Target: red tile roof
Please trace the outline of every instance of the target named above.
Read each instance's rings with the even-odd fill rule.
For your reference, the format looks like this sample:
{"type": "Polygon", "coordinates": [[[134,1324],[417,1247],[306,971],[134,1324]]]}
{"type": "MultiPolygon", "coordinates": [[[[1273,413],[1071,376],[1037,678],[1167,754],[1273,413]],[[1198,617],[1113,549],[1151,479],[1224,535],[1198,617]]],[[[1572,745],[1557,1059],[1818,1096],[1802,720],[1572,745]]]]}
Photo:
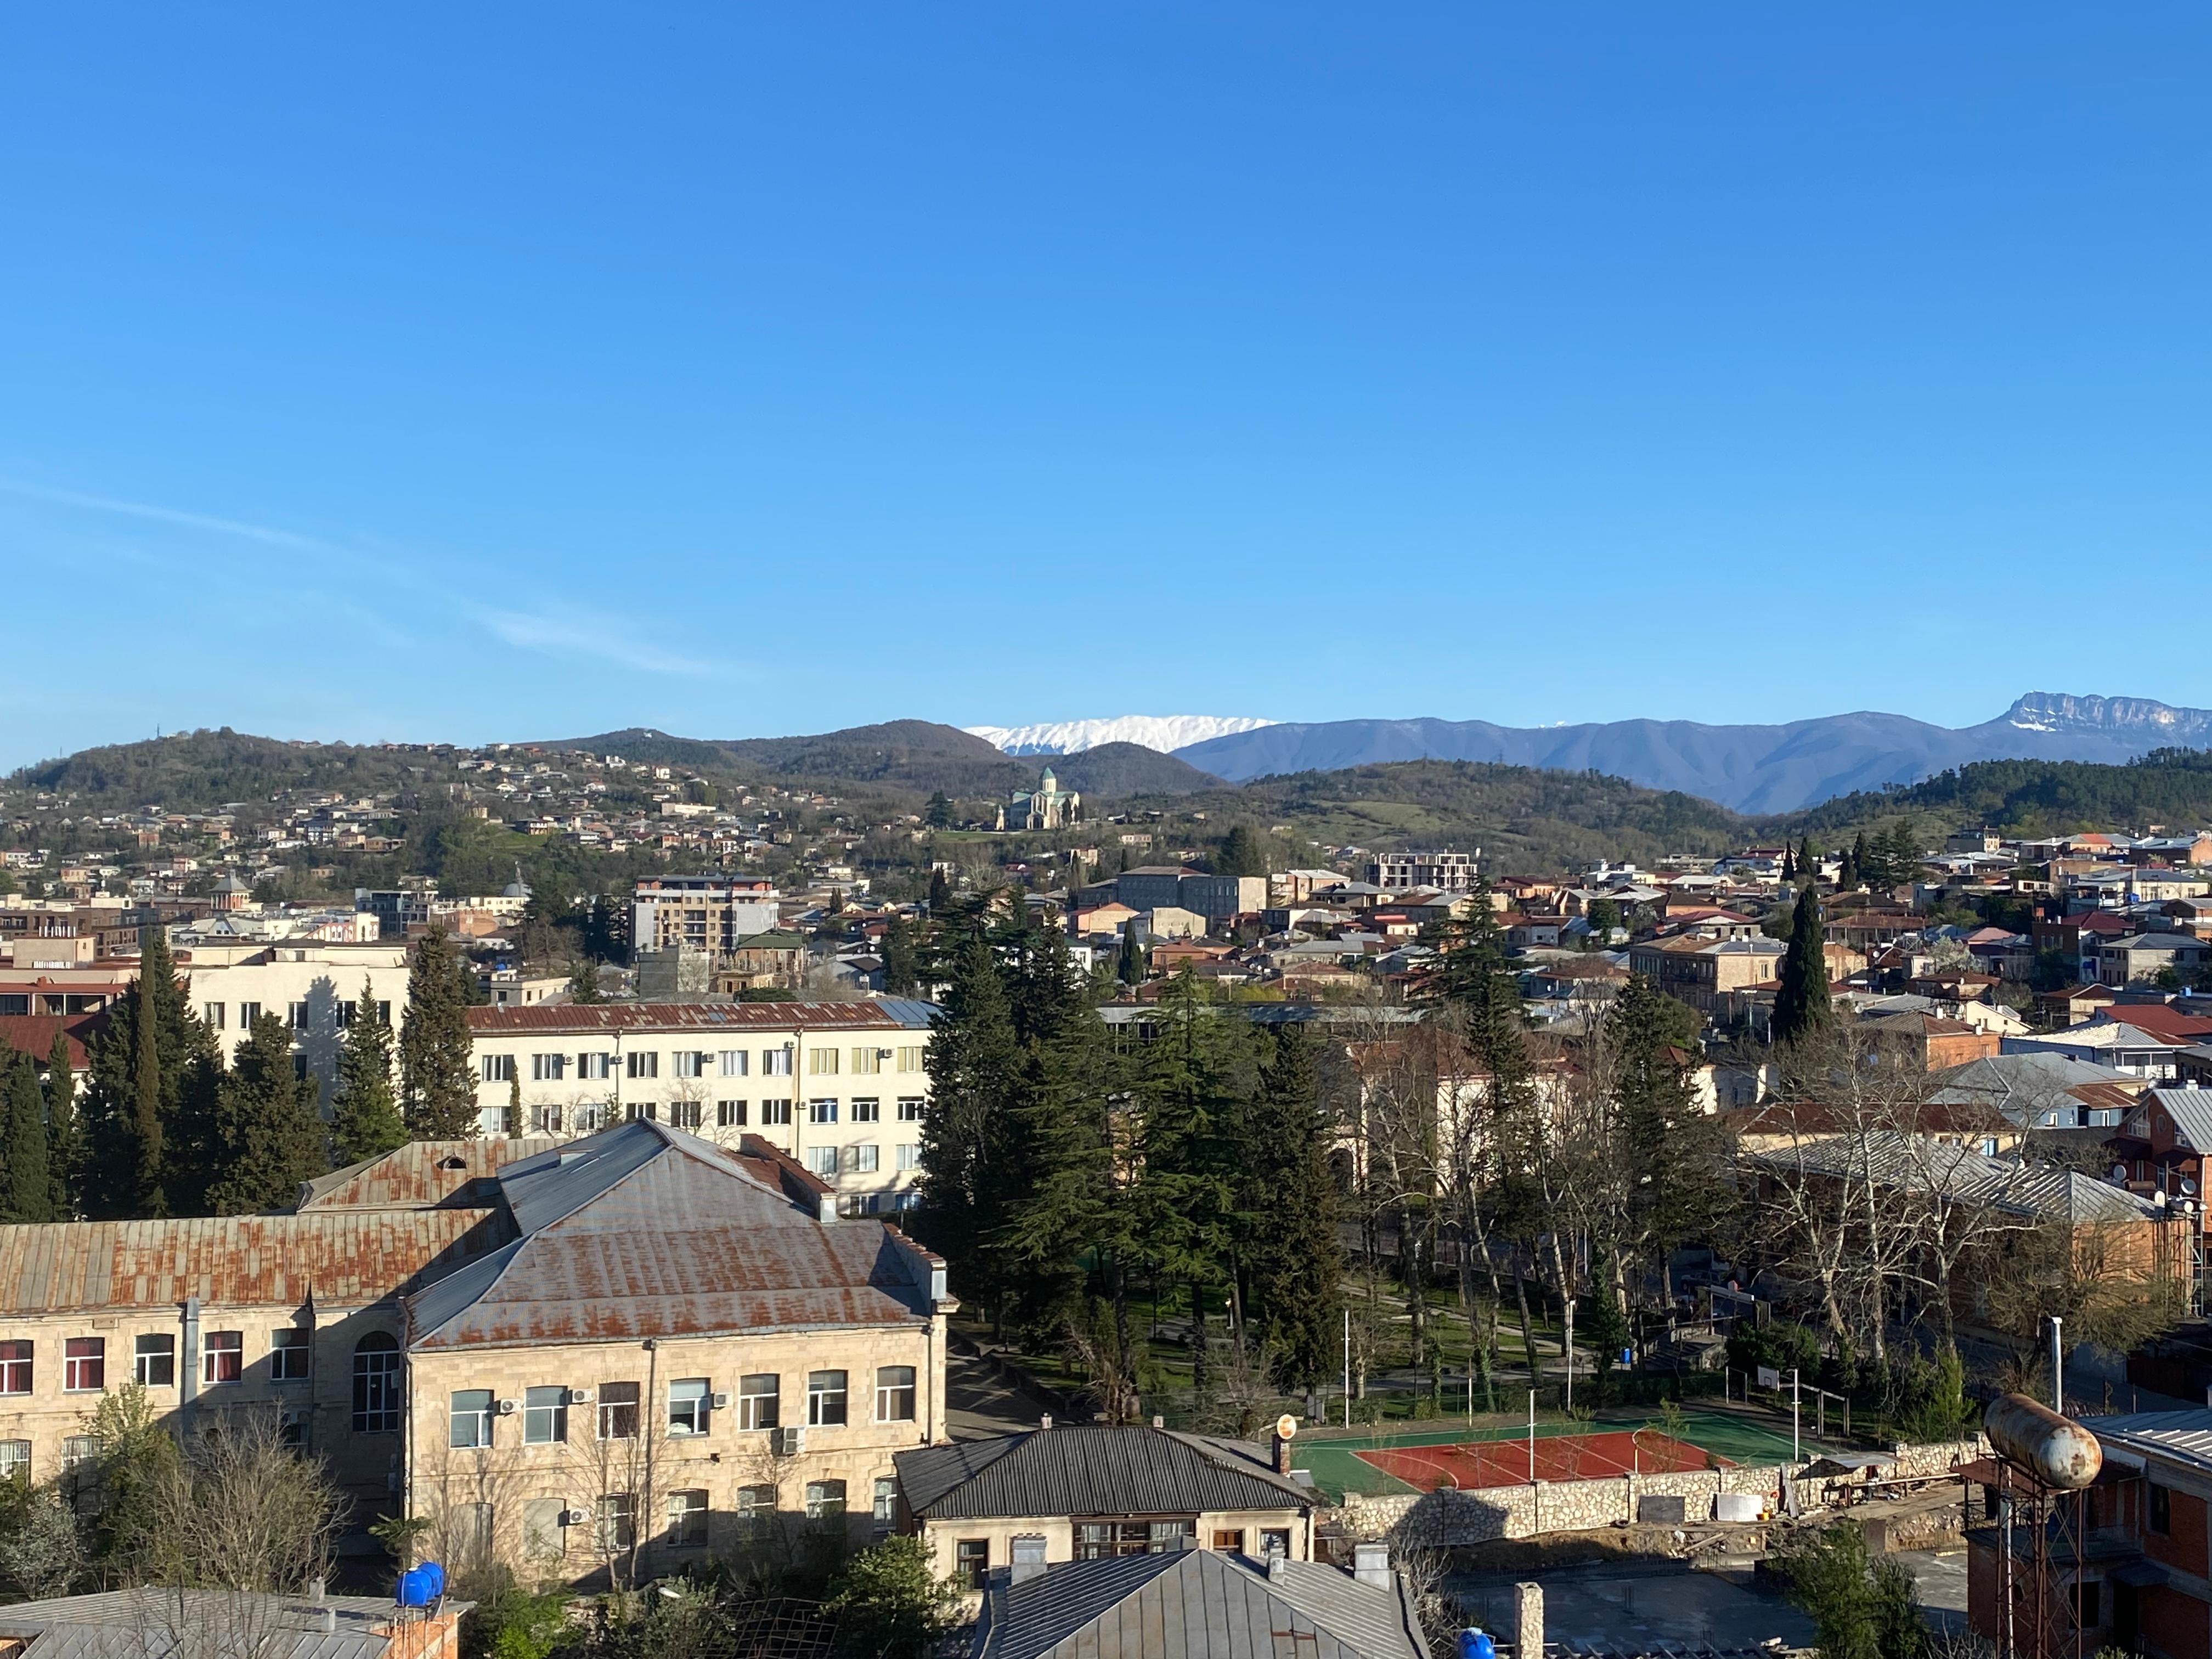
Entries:
{"type": "Polygon", "coordinates": [[[27,1054],[43,1064],[51,1052],[55,1034],[60,1032],[68,1034],[71,1068],[81,1073],[89,1068],[86,1045],[108,1017],[104,1013],[67,1015],[0,1015],[0,1047],[27,1054]]]}
{"type": "Polygon", "coordinates": [[[837,1002],[720,1002],[580,1004],[540,1004],[509,1008],[471,1007],[466,1012],[471,1030],[482,1035],[534,1032],[564,1033],[673,1029],[790,1029],[797,1026],[866,1029],[904,1028],[909,1025],[883,1004],[870,1000],[837,1002]]]}

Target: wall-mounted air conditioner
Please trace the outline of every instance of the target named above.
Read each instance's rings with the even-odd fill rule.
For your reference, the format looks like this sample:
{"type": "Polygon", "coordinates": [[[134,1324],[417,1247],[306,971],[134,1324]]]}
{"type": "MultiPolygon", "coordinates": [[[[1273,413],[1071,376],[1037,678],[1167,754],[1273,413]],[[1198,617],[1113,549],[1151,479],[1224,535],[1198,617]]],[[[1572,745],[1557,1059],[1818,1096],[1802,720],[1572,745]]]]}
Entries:
{"type": "Polygon", "coordinates": [[[570,1389],[568,1392],[568,1403],[574,1405],[587,1405],[592,1403],[593,1399],[592,1390],[586,1389],[570,1389]]]}
{"type": "Polygon", "coordinates": [[[502,1416],[514,1413],[518,1408],[518,1401],[511,1398],[501,1398],[496,1401],[495,1410],[497,1414],[502,1416]]]}
{"type": "Polygon", "coordinates": [[[730,1408],[732,1398],[726,1392],[717,1392],[709,1396],[710,1409],[716,1411],[724,1411],[730,1408]]]}

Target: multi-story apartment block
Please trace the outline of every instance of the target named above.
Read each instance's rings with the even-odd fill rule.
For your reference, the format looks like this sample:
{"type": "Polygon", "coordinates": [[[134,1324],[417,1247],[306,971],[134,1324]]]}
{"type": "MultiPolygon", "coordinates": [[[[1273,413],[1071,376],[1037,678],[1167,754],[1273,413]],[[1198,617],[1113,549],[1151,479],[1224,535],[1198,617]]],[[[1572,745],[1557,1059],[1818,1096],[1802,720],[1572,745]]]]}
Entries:
{"type": "Polygon", "coordinates": [[[919,1177],[921,1122],[929,1091],[925,1057],[934,1008],[925,1002],[886,999],[837,1002],[563,1004],[470,1010],[483,1133],[574,1136],[630,1120],[665,1122],[726,1146],[753,1134],[824,1182],[848,1214],[905,1207],[919,1177]]]}
{"type": "Polygon", "coordinates": [[[463,1570],[490,1558],[570,1583],[639,1579],[814,1530],[858,1542],[897,1522],[895,1454],[945,1439],[944,1264],[884,1222],[840,1220],[827,1187],[757,1139],[728,1150],[642,1120],[580,1141],[421,1142],[311,1183],[295,1213],[276,1216],[0,1227],[0,1471],[44,1481],[92,1455],[85,1422],[103,1392],[135,1381],[179,1430],[202,1414],[253,1407],[276,1413],[285,1436],[324,1457],[353,1509],[348,1553],[374,1550],[364,1527],[380,1512],[425,1517],[436,1559],[463,1570]]]}
{"type": "Polygon", "coordinates": [[[1476,886],[1480,851],[1474,853],[1412,850],[1382,853],[1369,863],[1367,879],[1370,884],[1392,891],[1416,888],[1433,888],[1453,892],[1470,891],[1476,886]]]}
{"type": "Polygon", "coordinates": [[[672,875],[641,879],[635,887],[631,914],[631,945],[639,950],[665,950],[682,945],[713,953],[717,958],[735,950],[744,939],[773,930],[777,925],[781,896],[769,878],[718,873],[697,875],[672,875]]]}
{"type": "Polygon", "coordinates": [[[188,1002],[208,1025],[227,1064],[259,1013],[282,1018],[293,1033],[295,1057],[307,1073],[320,1079],[326,1106],[332,1097],[343,1033],[364,994],[380,1005],[379,1013],[397,1030],[404,1023],[408,969],[405,942],[395,939],[363,944],[299,941],[216,943],[202,940],[176,952],[179,973],[187,981],[188,1002]]]}

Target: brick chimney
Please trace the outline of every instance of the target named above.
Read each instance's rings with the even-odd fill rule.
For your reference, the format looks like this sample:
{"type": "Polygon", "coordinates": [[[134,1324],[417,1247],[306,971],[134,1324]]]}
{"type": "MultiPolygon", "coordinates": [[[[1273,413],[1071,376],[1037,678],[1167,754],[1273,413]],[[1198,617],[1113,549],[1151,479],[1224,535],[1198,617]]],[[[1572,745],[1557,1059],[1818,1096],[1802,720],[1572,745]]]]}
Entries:
{"type": "Polygon", "coordinates": [[[1291,1474],[1292,1455],[1291,1441],[1279,1433],[1271,1434],[1273,1468],[1278,1474],[1286,1477],[1291,1474]]]}

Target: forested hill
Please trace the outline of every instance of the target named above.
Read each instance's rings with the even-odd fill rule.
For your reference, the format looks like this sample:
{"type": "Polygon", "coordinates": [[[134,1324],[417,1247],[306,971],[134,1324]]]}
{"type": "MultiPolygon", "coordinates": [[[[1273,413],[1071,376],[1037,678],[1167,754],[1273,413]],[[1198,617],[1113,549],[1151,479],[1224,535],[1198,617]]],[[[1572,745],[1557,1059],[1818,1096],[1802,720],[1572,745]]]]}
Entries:
{"type": "Polygon", "coordinates": [[[2027,837],[2095,830],[2142,830],[2152,823],[2192,829],[2212,823],[2212,750],[2165,748],[2124,764],[2006,760],[1974,763],[1911,786],[1842,796],[1771,823],[1796,832],[1838,830],[1908,815],[1927,816],[1937,830],[1981,823],[2027,837]]]}
{"type": "MultiPolygon", "coordinates": [[[[405,791],[422,781],[427,755],[369,746],[284,741],[239,733],[227,727],[93,749],[23,768],[4,781],[7,787],[106,799],[118,808],[158,803],[174,811],[206,811],[228,803],[264,801],[282,790],[327,789],[356,795],[405,791]]],[[[441,775],[451,770],[450,759],[437,767],[441,775]]]]}

